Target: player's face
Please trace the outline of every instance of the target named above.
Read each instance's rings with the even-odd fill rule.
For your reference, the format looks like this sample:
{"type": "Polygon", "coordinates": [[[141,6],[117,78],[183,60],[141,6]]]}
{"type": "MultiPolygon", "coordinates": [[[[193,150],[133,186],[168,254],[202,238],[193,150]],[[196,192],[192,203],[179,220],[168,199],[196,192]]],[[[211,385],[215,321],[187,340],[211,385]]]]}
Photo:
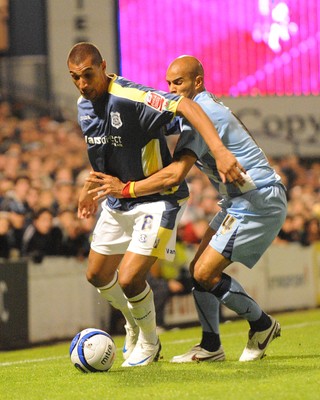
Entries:
{"type": "Polygon", "coordinates": [[[185,73],[181,70],[175,69],[171,69],[169,68],[166,75],[166,80],[169,87],[170,92],[175,94],[182,95],[192,100],[197,93],[196,90],[196,82],[189,74],[185,73]]]}
{"type": "Polygon", "coordinates": [[[105,73],[106,65],[105,60],[98,66],[93,64],[90,56],[85,59],[85,60],[78,64],[74,64],[69,61],[69,71],[73,81],[76,86],[83,97],[93,102],[97,100],[106,93],[108,84],[108,79],[105,73]]]}

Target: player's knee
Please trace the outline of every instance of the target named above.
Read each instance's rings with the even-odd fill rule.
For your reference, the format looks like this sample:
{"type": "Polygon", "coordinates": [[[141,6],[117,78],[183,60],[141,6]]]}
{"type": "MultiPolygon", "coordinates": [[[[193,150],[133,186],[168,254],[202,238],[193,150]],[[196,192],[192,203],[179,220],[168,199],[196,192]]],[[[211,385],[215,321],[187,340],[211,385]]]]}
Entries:
{"type": "Polygon", "coordinates": [[[194,270],[193,277],[201,287],[202,287],[206,290],[209,291],[219,282],[220,278],[221,278],[219,274],[215,273],[215,271],[210,270],[203,265],[198,263],[196,263],[194,270]]]}
{"type": "Polygon", "coordinates": [[[202,287],[207,290],[208,290],[208,278],[207,276],[201,268],[197,269],[195,269],[194,272],[193,276],[196,282],[202,287]]]}
{"type": "Polygon", "coordinates": [[[118,280],[119,284],[124,292],[128,292],[128,288],[130,288],[130,287],[133,283],[132,279],[125,275],[120,275],[119,273],[118,280]]]}
{"type": "Polygon", "coordinates": [[[114,276],[114,272],[112,271],[105,270],[101,269],[91,269],[89,267],[86,273],[86,277],[88,282],[97,288],[102,287],[108,284],[113,280],[114,276]]]}
{"type": "Polygon", "coordinates": [[[120,273],[118,277],[118,282],[126,296],[129,298],[133,297],[139,294],[145,289],[146,281],[141,274],[131,275],[133,274],[126,274],[120,273]]]}
{"type": "Polygon", "coordinates": [[[100,278],[99,274],[93,272],[89,270],[87,270],[86,275],[87,281],[91,284],[96,287],[98,287],[103,286],[100,283],[100,278]]]}

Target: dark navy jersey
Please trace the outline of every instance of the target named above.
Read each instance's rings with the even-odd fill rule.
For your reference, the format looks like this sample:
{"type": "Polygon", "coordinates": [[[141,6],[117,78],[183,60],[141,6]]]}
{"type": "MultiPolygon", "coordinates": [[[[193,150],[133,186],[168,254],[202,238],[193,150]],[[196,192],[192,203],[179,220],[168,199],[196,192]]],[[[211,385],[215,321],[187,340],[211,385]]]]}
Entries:
{"type": "MultiPolygon", "coordinates": [[[[93,170],[112,175],[118,177],[122,182],[142,180],[171,163],[172,159],[163,132],[163,127],[175,117],[177,108],[182,97],[139,85],[116,75],[110,75],[111,80],[105,97],[95,104],[81,96],[78,101],[78,120],[86,142],[90,162],[93,170]]],[[[112,208],[117,208],[125,210],[129,209],[136,203],[164,200],[177,201],[188,197],[188,188],[184,181],[180,186],[165,192],[133,199],[122,199],[108,198],[108,205],[112,208]]]]}

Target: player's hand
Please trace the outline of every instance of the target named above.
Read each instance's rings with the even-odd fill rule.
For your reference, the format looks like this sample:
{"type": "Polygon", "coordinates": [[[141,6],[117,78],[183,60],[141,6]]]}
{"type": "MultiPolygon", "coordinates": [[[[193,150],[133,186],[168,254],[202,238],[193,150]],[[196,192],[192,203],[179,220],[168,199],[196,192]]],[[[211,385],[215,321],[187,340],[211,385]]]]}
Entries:
{"type": "Polygon", "coordinates": [[[245,182],[245,181],[241,173],[246,173],[245,169],[242,166],[237,160],[235,156],[226,148],[221,148],[219,155],[219,159],[216,155],[216,163],[218,171],[223,183],[229,182],[238,185],[242,186],[245,182]]]}
{"type": "Polygon", "coordinates": [[[122,198],[122,190],[125,185],[123,182],[116,177],[106,174],[99,172],[91,171],[89,176],[86,181],[93,184],[99,184],[99,186],[95,188],[88,191],[88,194],[92,195],[94,200],[98,200],[103,198],[107,196],[112,196],[116,198],[122,198]]]}
{"type": "Polygon", "coordinates": [[[88,194],[88,188],[85,184],[80,194],[78,202],[78,218],[83,219],[89,218],[93,215],[95,215],[98,209],[98,201],[94,199],[92,195],[88,194]]]}

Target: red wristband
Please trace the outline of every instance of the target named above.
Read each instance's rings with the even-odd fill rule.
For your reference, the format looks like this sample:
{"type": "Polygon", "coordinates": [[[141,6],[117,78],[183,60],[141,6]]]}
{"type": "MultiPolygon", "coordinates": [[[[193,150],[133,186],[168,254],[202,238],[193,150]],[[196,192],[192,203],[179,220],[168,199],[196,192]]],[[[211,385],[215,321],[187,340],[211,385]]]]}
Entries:
{"type": "Polygon", "coordinates": [[[130,187],[131,181],[128,181],[123,188],[121,193],[124,199],[125,198],[129,198],[131,197],[130,192],[130,187]]]}
{"type": "Polygon", "coordinates": [[[123,198],[135,198],[137,197],[134,190],[135,182],[133,181],[128,181],[123,188],[121,193],[123,198]]]}

